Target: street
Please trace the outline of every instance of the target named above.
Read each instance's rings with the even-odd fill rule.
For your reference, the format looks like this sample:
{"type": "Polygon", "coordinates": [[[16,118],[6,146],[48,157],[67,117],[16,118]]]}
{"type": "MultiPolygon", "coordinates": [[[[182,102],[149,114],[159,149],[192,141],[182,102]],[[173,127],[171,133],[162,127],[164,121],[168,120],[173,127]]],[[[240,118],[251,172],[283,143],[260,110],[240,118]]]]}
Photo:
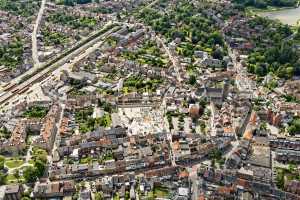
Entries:
{"type": "MultiPolygon", "coordinates": [[[[120,28],[119,24],[108,31],[97,37],[89,42],[88,42],[64,57],[40,72],[29,78],[21,84],[17,85],[12,89],[7,91],[1,96],[0,101],[0,105],[5,103],[7,102],[11,103],[15,101],[12,99],[16,96],[21,96],[16,92],[18,91],[28,87],[30,89],[36,83],[40,84],[39,80],[49,77],[49,73],[50,74],[57,69],[64,67],[69,64],[70,61],[74,63],[72,60],[74,59],[79,60],[85,57],[101,45],[103,40],[105,39],[114,32],[120,29],[120,28]]],[[[12,83],[16,83],[17,80],[21,78],[21,77],[17,77],[17,79],[12,80],[11,84],[12,83]]],[[[113,22],[109,22],[103,29],[105,29],[105,27],[110,26],[113,22]]],[[[24,77],[22,74],[22,79],[24,77]]],[[[4,108],[1,109],[4,110],[4,108]]]]}
{"type": "Polygon", "coordinates": [[[38,57],[37,33],[39,29],[39,27],[43,14],[45,8],[46,0],[42,0],[40,10],[39,10],[37,18],[35,23],[34,28],[32,35],[32,56],[34,65],[35,66],[26,72],[26,73],[30,74],[31,72],[37,70],[35,69],[40,67],[40,63],[38,57]]]}

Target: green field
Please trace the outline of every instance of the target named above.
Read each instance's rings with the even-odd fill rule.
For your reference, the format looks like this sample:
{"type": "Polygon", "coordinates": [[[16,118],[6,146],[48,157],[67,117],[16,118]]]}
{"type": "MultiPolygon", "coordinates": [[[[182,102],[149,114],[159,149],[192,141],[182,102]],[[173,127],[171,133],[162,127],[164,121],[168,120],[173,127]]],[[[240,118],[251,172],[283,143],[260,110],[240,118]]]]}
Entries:
{"type": "Polygon", "coordinates": [[[13,169],[11,168],[15,168],[20,167],[23,163],[24,165],[24,161],[19,159],[11,158],[13,159],[7,159],[5,162],[5,164],[7,167],[13,169]]]}

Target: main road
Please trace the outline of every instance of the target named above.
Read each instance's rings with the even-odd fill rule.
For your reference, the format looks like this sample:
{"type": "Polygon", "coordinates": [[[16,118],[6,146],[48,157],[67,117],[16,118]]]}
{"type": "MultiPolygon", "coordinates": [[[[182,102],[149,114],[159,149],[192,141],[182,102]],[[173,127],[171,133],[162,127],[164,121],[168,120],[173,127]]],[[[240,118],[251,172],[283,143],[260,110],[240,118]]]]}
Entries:
{"type": "Polygon", "coordinates": [[[43,66],[37,69],[32,73],[30,75],[22,76],[21,82],[16,82],[14,79],[11,83],[11,87],[5,90],[5,92],[1,95],[0,100],[0,106],[7,103],[16,95],[20,92],[29,88],[34,84],[48,77],[50,73],[60,67],[69,62],[76,57],[84,54],[86,50],[93,46],[100,41],[106,38],[114,32],[118,31],[121,28],[119,23],[115,23],[109,22],[104,28],[99,31],[83,41],[79,44],[74,47],[70,50],[68,50],[61,55],[56,58],[43,66]]]}
{"type": "Polygon", "coordinates": [[[165,41],[162,40],[164,39],[162,39],[157,35],[156,34],[156,39],[161,43],[164,49],[168,55],[168,56],[172,63],[175,71],[177,75],[176,74],[177,80],[180,84],[182,81],[181,75],[180,73],[181,67],[179,62],[176,56],[173,55],[173,52],[170,51],[169,47],[166,46],[165,41]]]}
{"type": "MultiPolygon", "coordinates": [[[[20,76],[17,77],[12,80],[11,83],[18,83],[22,78],[23,77],[29,75],[41,67],[41,63],[39,62],[38,55],[37,35],[42,18],[44,12],[46,1],[47,0],[42,0],[40,8],[34,25],[33,30],[31,37],[32,49],[32,53],[33,67],[31,68],[20,76]]],[[[0,92],[1,94],[1,90],[0,92]]]]}
{"type": "MultiPolygon", "coordinates": [[[[103,38],[107,37],[107,36],[115,31],[120,27],[120,23],[114,23],[113,25],[115,25],[111,30],[100,35],[98,34],[102,31],[97,31],[79,44],[64,52],[59,56],[48,62],[42,65],[38,59],[37,42],[36,36],[41,19],[45,8],[46,0],[42,0],[41,6],[37,17],[32,36],[32,55],[34,62],[34,67],[27,72],[17,77],[11,81],[2,89],[0,89],[0,110],[5,105],[18,93],[22,93],[38,81],[44,78],[56,69],[61,66],[65,64],[98,42],[103,38]],[[97,35],[97,37],[94,36],[97,35]]],[[[149,8],[159,2],[159,0],[154,0],[143,8],[149,8]]],[[[112,24],[111,21],[105,25],[107,26],[112,24]]],[[[101,29],[104,30],[105,28],[101,29]]]]}
{"type": "Polygon", "coordinates": [[[40,9],[38,13],[38,14],[34,27],[32,35],[32,55],[34,66],[31,71],[33,71],[35,67],[40,67],[40,63],[38,57],[37,37],[37,33],[39,29],[39,27],[43,14],[45,8],[46,0],[42,0],[40,9]]]}

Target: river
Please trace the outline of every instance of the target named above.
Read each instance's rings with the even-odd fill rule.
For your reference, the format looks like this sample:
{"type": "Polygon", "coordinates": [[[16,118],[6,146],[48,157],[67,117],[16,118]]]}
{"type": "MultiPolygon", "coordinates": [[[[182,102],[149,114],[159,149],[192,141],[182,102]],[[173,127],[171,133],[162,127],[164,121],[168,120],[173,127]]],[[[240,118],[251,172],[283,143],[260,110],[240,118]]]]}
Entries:
{"type": "Polygon", "coordinates": [[[296,7],[298,8],[285,9],[276,11],[265,12],[259,13],[259,15],[270,18],[271,19],[277,19],[281,21],[283,23],[291,25],[297,25],[297,21],[300,20],[300,7],[296,7]]]}

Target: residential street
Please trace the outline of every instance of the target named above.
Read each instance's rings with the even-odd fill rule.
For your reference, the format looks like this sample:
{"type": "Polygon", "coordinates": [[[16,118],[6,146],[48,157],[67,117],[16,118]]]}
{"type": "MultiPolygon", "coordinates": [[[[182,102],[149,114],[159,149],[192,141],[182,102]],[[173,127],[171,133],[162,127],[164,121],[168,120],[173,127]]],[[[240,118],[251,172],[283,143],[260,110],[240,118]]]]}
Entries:
{"type": "MultiPolygon", "coordinates": [[[[38,15],[36,21],[34,25],[34,29],[32,33],[32,56],[34,64],[34,67],[29,70],[32,71],[33,71],[40,67],[40,64],[38,56],[38,49],[37,38],[37,34],[40,28],[40,24],[42,19],[45,7],[46,1],[47,0],[42,0],[40,9],[38,13],[38,15]]],[[[28,73],[30,73],[29,71],[28,73]]]]}

